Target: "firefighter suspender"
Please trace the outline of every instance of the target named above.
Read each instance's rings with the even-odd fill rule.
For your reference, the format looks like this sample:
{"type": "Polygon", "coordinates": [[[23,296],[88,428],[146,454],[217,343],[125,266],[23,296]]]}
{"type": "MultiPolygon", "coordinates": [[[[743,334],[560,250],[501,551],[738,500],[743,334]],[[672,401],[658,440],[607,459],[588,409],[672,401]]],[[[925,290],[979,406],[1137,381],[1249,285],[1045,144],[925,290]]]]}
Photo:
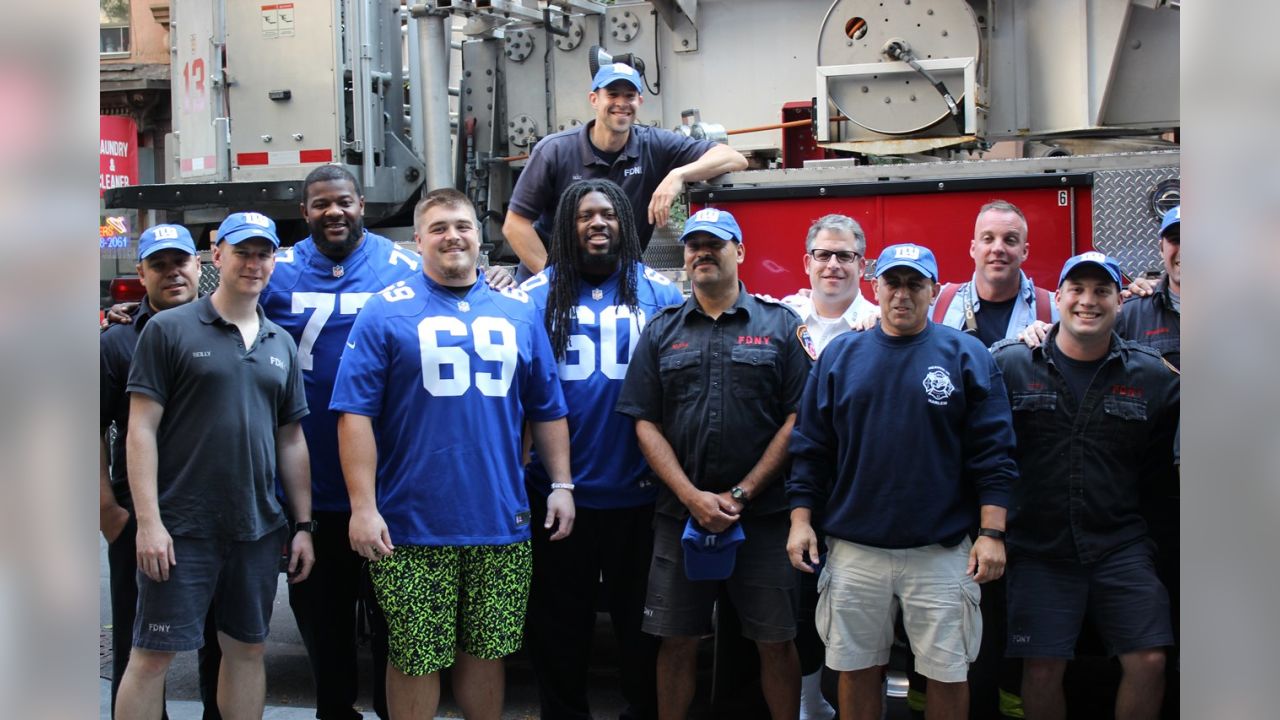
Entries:
{"type": "MultiPolygon", "coordinates": [[[[942,286],[938,299],[935,304],[932,320],[936,323],[942,324],[946,314],[961,285],[957,283],[947,283],[942,286]]],[[[1048,324],[1052,322],[1052,315],[1053,299],[1051,293],[1046,289],[1034,287],[1034,303],[1036,320],[1048,324]]]]}
{"type": "Polygon", "coordinates": [[[947,283],[943,285],[934,307],[933,322],[941,324],[960,286],[958,283],[947,283]]]}
{"type": "Polygon", "coordinates": [[[1052,316],[1053,298],[1051,293],[1047,290],[1035,286],[1034,291],[1035,309],[1036,319],[1041,322],[1048,324],[1052,324],[1052,316]]]}

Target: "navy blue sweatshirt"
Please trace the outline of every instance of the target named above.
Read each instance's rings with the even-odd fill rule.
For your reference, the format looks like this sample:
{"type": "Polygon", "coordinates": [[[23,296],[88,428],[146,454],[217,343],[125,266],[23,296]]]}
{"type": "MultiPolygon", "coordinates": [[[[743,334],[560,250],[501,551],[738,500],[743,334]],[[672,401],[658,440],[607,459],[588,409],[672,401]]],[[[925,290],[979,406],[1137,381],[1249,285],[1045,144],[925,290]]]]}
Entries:
{"type": "Polygon", "coordinates": [[[793,464],[786,488],[791,507],[812,508],[816,528],[835,537],[880,548],[907,548],[938,544],[954,547],[977,524],[979,505],[1007,506],[1011,482],[1017,478],[1011,410],[1000,371],[982,342],[957,330],[930,322],[923,332],[909,337],[888,336],[878,327],[863,333],[844,333],[829,344],[810,373],[790,442],[793,464]]]}

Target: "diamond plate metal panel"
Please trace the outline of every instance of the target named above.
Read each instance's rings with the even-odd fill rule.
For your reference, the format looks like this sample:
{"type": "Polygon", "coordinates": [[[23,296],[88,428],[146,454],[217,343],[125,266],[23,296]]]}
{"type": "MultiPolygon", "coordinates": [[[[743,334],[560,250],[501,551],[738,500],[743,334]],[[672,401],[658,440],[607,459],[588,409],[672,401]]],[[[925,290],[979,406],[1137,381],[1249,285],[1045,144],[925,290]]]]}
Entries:
{"type": "Polygon", "coordinates": [[[1095,171],[1092,196],[1093,220],[1093,247],[1118,259],[1125,272],[1132,276],[1147,271],[1163,271],[1158,240],[1159,219],[1152,209],[1151,194],[1162,181],[1180,177],[1180,167],[1106,171],[1095,171]]]}
{"type": "Polygon", "coordinates": [[[220,281],[220,277],[218,269],[211,263],[202,263],[200,277],[198,285],[200,296],[211,294],[217,287],[220,281]]]}

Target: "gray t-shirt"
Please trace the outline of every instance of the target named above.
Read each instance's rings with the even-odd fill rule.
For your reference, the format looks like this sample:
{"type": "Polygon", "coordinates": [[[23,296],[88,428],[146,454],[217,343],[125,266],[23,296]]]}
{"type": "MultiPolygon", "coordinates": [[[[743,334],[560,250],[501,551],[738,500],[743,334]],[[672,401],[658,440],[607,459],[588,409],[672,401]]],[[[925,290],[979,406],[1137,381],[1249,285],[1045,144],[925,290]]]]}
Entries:
{"type": "Polygon", "coordinates": [[[287,522],[274,492],[277,427],[297,421],[308,413],[294,339],[257,309],[261,329],[252,347],[246,351],[238,328],[222,319],[208,297],[154,316],[138,340],[126,390],[148,396],[165,406],[157,435],[158,457],[157,489],[161,519],[171,535],[241,541],[257,540],[287,522]]]}

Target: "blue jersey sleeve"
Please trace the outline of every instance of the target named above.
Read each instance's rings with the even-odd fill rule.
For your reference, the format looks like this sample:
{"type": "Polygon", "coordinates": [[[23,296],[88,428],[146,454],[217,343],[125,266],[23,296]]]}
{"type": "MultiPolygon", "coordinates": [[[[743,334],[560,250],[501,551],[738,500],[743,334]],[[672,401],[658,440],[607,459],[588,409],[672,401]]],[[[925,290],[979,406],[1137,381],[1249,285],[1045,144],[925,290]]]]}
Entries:
{"type": "Polygon", "coordinates": [[[341,358],[330,405],[331,411],[375,417],[381,414],[389,361],[381,300],[374,298],[356,318],[341,358]]]}
{"type": "Polygon", "coordinates": [[[532,353],[522,393],[521,400],[527,419],[534,422],[545,422],[565,417],[568,412],[558,375],[556,362],[547,333],[539,317],[535,317],[530,328],[532,353]]]}

